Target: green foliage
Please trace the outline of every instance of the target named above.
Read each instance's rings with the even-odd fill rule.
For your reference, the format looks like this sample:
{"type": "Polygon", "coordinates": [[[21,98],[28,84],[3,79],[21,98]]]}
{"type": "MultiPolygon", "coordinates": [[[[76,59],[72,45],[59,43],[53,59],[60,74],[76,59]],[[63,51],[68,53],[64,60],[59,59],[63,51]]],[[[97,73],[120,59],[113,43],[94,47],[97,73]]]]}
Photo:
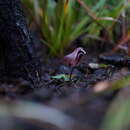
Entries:
{"type": "Polygon", "coordinates": [[[119,22],[119,20],[118,19],[122,12],[125,8],[125,0],[117,0],[116,2],[113,0],[108,1],[106,0],[100,0],[96,1],[92,0],[81,0],[84,2],[84,6],[80,4],[79,4],[77,0],[58,0],[57,4],[54,0],[23,0],[24,4],[27,5],[30,10],[34,16],[35,21],[39,26],[41,31],[42,39],[43,43],[47,45],[49,47],[51,56],[52,55],[56,55],[63,54],[65,48],[69,47],[72,42],[77,38],[85,33],[92,35],[99,36],[102,30],[106,31],[107,35],[109,35],[112,41],[112,34],[113,28],[112,28],[114,24],[119,22]],[[91,10],[87,10],[86,11],[85,6],[89,8],[91,10]]]}
{"type": "MultiPolygon", "coordinates": [[[[51,78],[57,80],[61,80],[61,79],[65,81],[70,81],[70,75],[66,74],[59,74],[55,76],[51,76],[51,78]]],[[[71,73],[71,78],[74,78],[76,76],[72,74],[71,73]]]]}
{"type": "MultiPolygon", "coordinates": [[[[129,95],[128,97],[129,93],[126,94],[126,92],[125,93],[125,95],[119,95],[111,105],[109,110],[108,111],[106,115],[105,121],[102,127],[102,130],[126,130],[130,123],[130,110],[129,112],[130,104],[130,97],[129,95]]],[[[126,90],[128,91],[129,92],[129,90],[126,90]]]]}
{"type": "Polygon", "coordinates": [[[129,128],[130,120],[130,110],[129,112],[130,104],[130,94],[129,96],[130,90],[130,76],[127,76],[123,78],[122,79],[115,82],[112,86],[111,90],[117,90],[121,89],[121,90],[118,94],[115,99],[110,106],[107,113],[101,130],[125,130],[128,126],[129,128]]]}
{"type": "Polygon", "coordinates": [[[50,77],[53,79],[58,79],[56,80],[60,79],[63,79],[65,81],[69,81],[69,77],[71,76],[64,74],[58,74],[60,75],[52,76],[50,77]]]}

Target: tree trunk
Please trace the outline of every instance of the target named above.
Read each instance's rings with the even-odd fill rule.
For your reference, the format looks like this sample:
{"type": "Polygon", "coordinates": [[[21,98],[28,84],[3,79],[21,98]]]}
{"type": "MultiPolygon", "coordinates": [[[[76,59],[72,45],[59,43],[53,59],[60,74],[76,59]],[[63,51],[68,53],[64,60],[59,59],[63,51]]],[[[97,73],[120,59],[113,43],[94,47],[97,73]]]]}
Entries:
{"type": "Polygon", "coordinates": [[[21,77],[25,79],[30,81],[35,85],[38,83],[40,75],[39,74],[41,66],[41,65],[35,54],[35,52],[28,28],[27,29],[25,18],[22,9],[20,0],[0,0],[0,59],[1,69],[0,73],[1,77],[6,76],[6,77],[17,78],[21,77]]]}

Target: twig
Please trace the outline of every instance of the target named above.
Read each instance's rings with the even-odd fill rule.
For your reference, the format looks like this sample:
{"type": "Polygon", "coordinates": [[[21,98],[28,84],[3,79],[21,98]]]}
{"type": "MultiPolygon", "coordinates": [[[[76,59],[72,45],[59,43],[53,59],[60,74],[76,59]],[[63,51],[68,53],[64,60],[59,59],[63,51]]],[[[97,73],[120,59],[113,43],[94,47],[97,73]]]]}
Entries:
{"type": "Polygon", "coordinates": [[[120,40],[116,47],[113,49],[113,52],[117,51],[120,47],[120,46],[124,44],[130,40],[130,34],[128,34],[130,33],[126,34],[126,36],[120,40]]]}

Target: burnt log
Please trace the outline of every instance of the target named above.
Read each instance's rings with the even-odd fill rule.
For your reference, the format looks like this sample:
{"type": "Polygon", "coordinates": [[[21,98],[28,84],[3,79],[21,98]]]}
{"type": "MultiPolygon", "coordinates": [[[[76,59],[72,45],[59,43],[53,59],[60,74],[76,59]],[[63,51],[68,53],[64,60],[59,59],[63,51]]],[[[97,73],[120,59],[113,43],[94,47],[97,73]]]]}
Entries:
{"type": "Polygon", "coordinates": [[[40,74],[41,64],[39,60],[36,55],[36,54],[30,33],[26,24],[26,22],[24,14],[22,8],[21,1],[19,0],[0,0],[0,78],[2,77],[21,78],[25,79],[29,81],[35,85],[39,82],[40,74]]]}

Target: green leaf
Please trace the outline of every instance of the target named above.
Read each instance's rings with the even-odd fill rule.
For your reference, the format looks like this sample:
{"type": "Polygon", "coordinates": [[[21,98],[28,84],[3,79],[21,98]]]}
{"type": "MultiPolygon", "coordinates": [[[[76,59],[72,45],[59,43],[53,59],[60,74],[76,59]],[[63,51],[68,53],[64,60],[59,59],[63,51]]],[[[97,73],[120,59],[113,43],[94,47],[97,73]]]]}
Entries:
{"type": "MultiPolygon", "coordinates": [[[[126,95],[129,93],[123,93],[122,91],[122,95],[120,92],[120,96],[119,94],[114,101],[110,106],[106,115],[106,118],[104,120],[104,124],[103,122],[102,129],[100,130],[126,130],[124,129],[128,128],[130,121],[130,109],[129,111],[130,105],[130,96],[126,95]]],[[[127,91],[129,91],[128,89],[127,91]]]]}
{"type": "Polygon", "coordinates": [[[106,68],[110,65],[104,64],[100,64],[98,65],[102,68],[106,68]]]}
{"type": "Polygon", "coordinates": [[[52,76],[50,77],[53,79],[63,79],[65,81],[69,81],[69,75],[63,74],[58,74],[60,75],[52,76]]]}

